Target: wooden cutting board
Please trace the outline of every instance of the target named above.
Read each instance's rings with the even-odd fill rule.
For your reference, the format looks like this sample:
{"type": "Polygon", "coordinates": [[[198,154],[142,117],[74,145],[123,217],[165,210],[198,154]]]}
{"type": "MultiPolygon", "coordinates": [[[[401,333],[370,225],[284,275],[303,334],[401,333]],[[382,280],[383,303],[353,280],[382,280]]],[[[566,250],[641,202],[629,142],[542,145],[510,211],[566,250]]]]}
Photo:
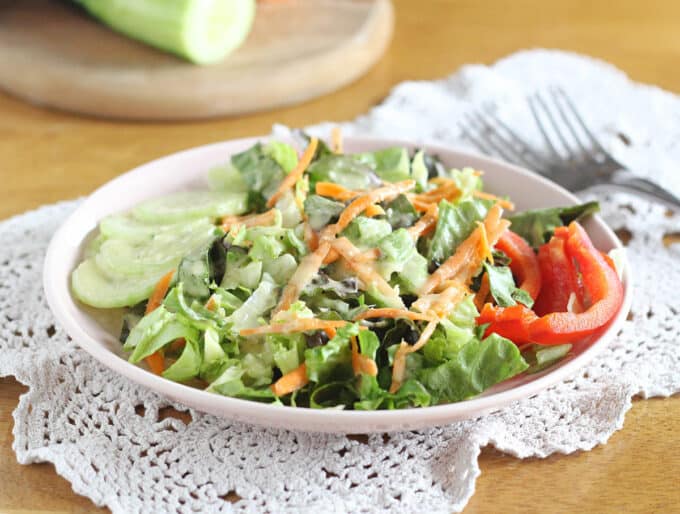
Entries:
{"type": "Polygon", "coordinates": [[[255,24],[245,44],[222,63],[203,67],[190,64],[119,35],[91,19],[67,1],[49,0],[0,0],[0,88],[35,103],[85,114],[115,118],[158,120],[203,118],[248,113],[301,102],[335,90],[357,79],[375,63],[387,48],[393,31],[394,15],[390,0],[295,0],[259,4],[255,24]]]}

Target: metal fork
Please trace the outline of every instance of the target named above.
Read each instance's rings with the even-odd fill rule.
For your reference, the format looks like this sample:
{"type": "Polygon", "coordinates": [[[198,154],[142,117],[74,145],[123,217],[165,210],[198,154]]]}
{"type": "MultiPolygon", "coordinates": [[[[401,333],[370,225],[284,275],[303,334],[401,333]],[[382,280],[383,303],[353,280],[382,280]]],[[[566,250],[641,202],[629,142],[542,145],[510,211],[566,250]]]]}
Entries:
{"type": "Polygon", "coordinates": [[[480,150],[488,154],[495,154],[510,162],[514,162],[545,175],[571,191],[580,191],[593,187],[612,187],[642,194],[680,209],[680,199],[654,182],[638,177],[611,156],[602,146],[587,126],[571,100],[561,87],[550,87],[544,95],[536,93],[528,98],[529,107],[547,146],[548,156],[541,154],[498,117],[491,109],[466,113],[460,125],[462,134],[480,150]]]}

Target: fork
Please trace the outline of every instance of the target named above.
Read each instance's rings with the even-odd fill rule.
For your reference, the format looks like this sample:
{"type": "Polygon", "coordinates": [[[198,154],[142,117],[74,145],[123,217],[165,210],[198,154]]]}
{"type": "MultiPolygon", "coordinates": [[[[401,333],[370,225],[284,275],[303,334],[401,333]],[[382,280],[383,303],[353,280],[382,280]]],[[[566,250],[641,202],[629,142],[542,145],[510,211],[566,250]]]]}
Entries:
{"type": "Polygon", "coordinates": [[[536,150],[488,108],[478,111],[468,112],[463,118],[466,123],[459,123],[463,136],[484,153],[497,155],[507,161],[516,163],[545,175],[571,191],[580,191],[593,187],[612,187],[642,194],[680,209],[680,199],[654,182],[637,176],[611,156],[602,146],[585,123],[571,100],[561,87],[549,87],[546,94],[535,93],[527,98],[534,119],[546,143],[548,155],[543,155],[536,150]]]}

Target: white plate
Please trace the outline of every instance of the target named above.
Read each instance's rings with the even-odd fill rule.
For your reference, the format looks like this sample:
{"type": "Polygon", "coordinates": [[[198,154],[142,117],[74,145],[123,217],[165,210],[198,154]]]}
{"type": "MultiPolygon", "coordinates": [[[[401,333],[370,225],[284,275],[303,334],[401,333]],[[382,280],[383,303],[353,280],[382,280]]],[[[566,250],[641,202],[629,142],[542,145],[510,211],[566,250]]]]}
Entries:
{"type": "MultiPolygon", "coordinates": [[[[211,167],[226,162],[232,154],[245,150],[263,137],[236,140],[199,147],[153,161],[116,178],[93,193],[66,221],[54,236],[49,246],[44,267],[44,286],[48,302],[57,320],[82,348],[111,369],[171,399],[197,409],[233,420],[296,430],[350,433],[362,433],[418,429],[475,417],[498,409],[516,400],[528,397],[572,375],[605,348],[618,331],[630,308],[631,292],[629,270],[624,271],[625,298],[621,310],[606,331],[594,343],[577,348],[570,357],[541,374],[519,377],[497,385],[476,398],[461,402],[424,408],[390,411],[351,411],[306,409],[274,406],[217,395],[166,380],[128,362],[118,341],[118,333],[100,313],[81,304],[72,297],[69,286],[71,272],[80,261],[83,244],[102,218],[110,214],[127,210],[144,200],[179,190],[207,188],[206,174],[211,167]]],[[[450,167],[470,166],[484,171],[485,188],[491,192],[508,196],[516,203],[518,210],[574,204],[578,201],[573,195],[551,182],[529,171],[497,161],[440,147],[426,146],[429,151],[437,155],[450,167]]],[[[618,239],[599,217],[593,216],[584,225],[596,247],[605,251],[621,246],[618,239]]],[[[412,144],[401,141],[383,139],[347,138],[344,146],[349,153],[397,145],[413,148],[412,144]]]]}

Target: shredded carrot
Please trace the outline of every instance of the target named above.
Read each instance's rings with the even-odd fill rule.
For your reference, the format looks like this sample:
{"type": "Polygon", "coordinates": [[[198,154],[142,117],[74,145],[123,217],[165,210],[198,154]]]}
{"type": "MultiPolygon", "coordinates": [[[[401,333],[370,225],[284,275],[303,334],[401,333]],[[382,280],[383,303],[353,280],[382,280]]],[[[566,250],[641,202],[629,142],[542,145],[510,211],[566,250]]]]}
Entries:
{"type": "Polygon", "coordinates": [[[230,229],[237,226],[242,227],[264,226],[273,224],[275,222],[277,214],[276,210],[271,209],[263,213],[243,216],[225,216],[222,220],[222,227],[225,232],[229,232],[230,229]]]}
{"type": "Polygon", "coordinates": [[[502,210],[499,204],[494,204],[487,214],[483,224],[477,227],[466,240],[461,243],[454,254],[447,259],[428,279],[421,289],[420,294],[427,294],[449,278],[456,278],[462,283],[467,283],[470,278],[488,254],[487,247],[493,246],[509,225],[509,221],[501,219],[502,210]],[[487,232],[487,245],[483,245],[483,230],[487,232]]]}
{"type": "Polygon", "coordinates": [[[366,217],[373,217],[381,215],[384,215],[385,213],[384,209],[380,206],[376,204],[370,204],[366,209],[364,213],[366,217]]]}
{"type": "Polygon", "coordinates": [[[437,326],[438,320],[431,320],[421,334],[417,342],[411,346],[402,341],[395,354],[392,373],[392,381],[390,387],[389,392],[393,394],[397,392],[401,386],[405,375],[406,365],[406,358],[409,353],[414,353],[424,346],[429,340],[437,326]]]}
{"type": "Polygon", "coordinates": [[[343,145],[342,132],[340,126],[334,126],[331,132],[331,141],[332,151],[336,154],[343,154],[343,145]]]}
{"type": "Polygon", "coordinates": [[[160,306],[165,296],[166,295],[175,272],[175,270],[172,270],[164,275],[156,285],[147,303],[145,314],[148,314],[160,306]]]}
{"type": "Polygon", "coordinates": [[[427,234],[435,229],[438,219],[438,206],[435,204],[431,204],[428,208],[424,215],[412,226],[407,230],[414,240],[416,240],[421,236],[427,234]]]}
{"type": "MultiPolygon", "coordinates": [[[[156,285],[147,303],[145,313],[148,314],[160,306],[168,290],[174,274],[176,270],[172,270],[162,277],[156,285]]],[[[145,358],[145,360],[154,374],[160,375],[164,370],[164,356],[162,350],[159,350],[145,358]]]]}
{"type": "Polygon", "coordinates": [[[474,304],[480,312],[485,303],[490,291],[490,284],[488,274],[485,273],[482,277],[481,283],[479,289],[475,295],[474,300],[474,304]]]}
{"type": "Polygon", "coordinates": [[[214,311],[216,310],[218,306],[214,296],[211,296],[207,302],[206,301],[205,307],[207,310],[214,311]]]}
{"type": "Polygon", "coordinates": [[[308,247],[311,251],[315,251],[319,245],[319,238],[317,233],[312,229],[310,225],[306,222],[303,227],[304,231],[304,239],[308,247]]]}
{"type": "Polygon", "coordinates": [[[329,339],[333,339],[336,336],[337,332],[335,328],[331,327],[328,327],[324,329],[324,331],[329,339]]]}
{"type": "Polygon", "coordinates": [[[184,348],[186,344],[186,340],[184,338],[180,338],[176,340],[171,344],[171,350],[176,351],[180,350],[184,348]]]}
{"type": "Polygon", "coordinates": [[[431,320],[431,317],[424,314],[401,309],[389,308],[373,308],[375,309],[370,309],[359,314],[353,319],[360,320],[383,317],[384,318],[404,318],[412,320],[431,320]]]}
{"type": "Polygon", "coordinates": [[[318,144],[318,138],[312,137],[309,144],[303,153],[296,166],[284,179],[277,190],[269,199],[266,204],[268,208],[273,207],[279,199],[287,190],[291,189],[294,185],[302,176],[314,157],[318,144]]]}
{"type": "Polygon", "coordinates": [[[271,389],[275,395],[280,397],[293,392],[305,386],[309,381],[306,370],[306,365],[303,363],[298,367],[284,375],[271,385],[271,389]]]}
{"type": "Polygon", "coordinates": [[[360,353],[356,336],[351,336],[352,364],[354,374],[357,375],[364,373],[373,376],[377,376],[378,370],[377,366],[374,360],[360,353]]]}
{"type": "Polygon", "coordinates": [[[274,314],[283,310],[287,310],[298,298],[305,286],[309,283],[319,270],[331,247],[329,243],[324,243],[319,245],[317,249],[303,258],[293,275],[284,289],[279,303],[274,311],[274,314]]]}
{"type": "Polygon", "coordinates": [[[400,194],[407,192],[415,187],[415,181],[411,180],[407,180],[399,182],[385,185],[363,194],[352,201],[342,212],[336,224],[327,226],[322,233],[322,239],[328,240],[332,238],[348,226],[351,221],[366,210],[371,204],[380,203],[396,197],[400,194]]]}
{"type": "Polygon", "coordinates": [[[269,334],[280,334],[301,332],[321,330],[328,328],[338,328],[343,326],[348,323],[342,320],[323,320],[315,318],[299,318],[281,323],[276,323],[269,325],[265,325],[253,328],[243,329],[239,332],[241,336],[247,336],[269,334]]]}
{"type": "Polygon", "coordinates": [[[333,241],[333,247],[343,258],[350,269],[355,272],[358,278],[363,282],[366,287],[372,285],[382,294],[388,298],[393,299],[403,305],[400,297],[384,278],[373,269],[371,265],[365,262],[360,262],[357,257],[362,253],[346,238],[342,237],[333,241]]]}
{"type": "MultiPolygon", "coordinates": [[[[362,263],[366,263],[378,259],[380,256],[380,250],[377,248],[373,248],[358,254],[354,257],[356,261],[362,263]]],[[[340,258],[340,254],[336,250],[332,248],[329,252],[326,258],[323,263],[325,265],[330,264],[336,261],[340,258]]]]}
{"type": "Polygon", "coordinates": [[[509,210],[514,210],[515,207],[513,203],[505,199],[503,199],[493,194],[477,190],[473,191],[473,195],[477,198],[491,200],[496,202],[502,207],[509,210]]]}
{"type": "Polygon", "coordinates": [[[145,360],[152,372],[157,375],[161,375],[164,370],[164,357],[162,351],[159,350],[145,358],[145,360]]]}
{"type": "Polygon", "coordinates": [[[489,243],[488,236],[485,225],[478,221],[478,226],[480,230],[480,254],[487,260],[492,264],[494,263],[493,258],[492,249],[489,243]]]}
{"type": "Polygon", "coordinates": [[[364,193],[363,191],[352,191],[338,184],[330,182],[317,182],[315,188],[316,194],[322,196],[342,201],[345,201],[351,199],[364,193]]]}
{"type": "Polygon", "coordinates": [[[332,247],[326,256],[323,262],[324,266],[330,264],[334,262],[340,257],[336,250],[335,251],[332,247]]]}

